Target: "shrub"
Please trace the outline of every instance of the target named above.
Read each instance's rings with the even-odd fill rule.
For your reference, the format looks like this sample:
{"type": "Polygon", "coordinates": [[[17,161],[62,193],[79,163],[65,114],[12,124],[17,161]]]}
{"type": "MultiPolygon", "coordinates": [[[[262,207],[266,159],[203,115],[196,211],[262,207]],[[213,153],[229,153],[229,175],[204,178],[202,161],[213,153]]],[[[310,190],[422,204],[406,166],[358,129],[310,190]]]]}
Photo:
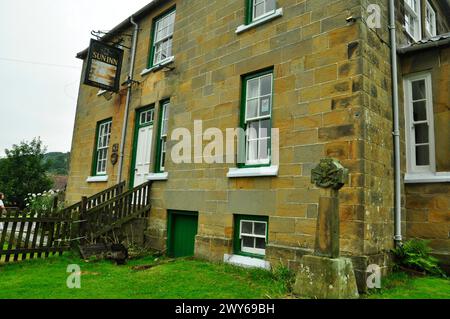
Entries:
{"type": "Polygon", "coordinates": [[[431,255],[432,250],[429,246],[429,241],[423,240],[414,239],[404,243],[402,246],[397,248],[392,251],[394,256],[397,268],[404,267],[419,271],[425,272],[432,275],[441,276],[445,276],[444,272],[439,268],[438,264],[439,260],[431,255]]]}
{"type": "MultiPolygon", "coordinates": [[[[49,191],[46,191],[42,193],[34,194],[28,194],[28,197],[25,199],[27,211],[32,214],[39,213],[43,215],[47,215],[55,211],[54,207],[55,199],[56,201],[59,193],[52,190],[49,191]]],[[[59,202],[55,210],[59,210],[63,208],[63,203],[59,202]]]]}

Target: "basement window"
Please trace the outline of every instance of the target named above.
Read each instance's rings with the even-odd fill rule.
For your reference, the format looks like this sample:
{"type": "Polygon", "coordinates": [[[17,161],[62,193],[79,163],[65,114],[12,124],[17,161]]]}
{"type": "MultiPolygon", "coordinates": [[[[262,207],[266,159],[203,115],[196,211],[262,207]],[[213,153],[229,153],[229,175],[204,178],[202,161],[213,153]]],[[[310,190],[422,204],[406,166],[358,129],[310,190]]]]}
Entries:
{"type": "Polygon", "coordinates": [[[266,247],[268,235],[268,217],[264,216],[257,216],[235,215],[235,229],[234,246],[235,254],[260,258],[265,256],[266,252],[266,247]]]}
{"type": "Polygon", "coordinates": [[[411,37],[414,41],[418,41],[422,39],[421,34],[422,33],[421,26],[421,13],[420,0],[404,0],[405,8],[405,30],[411,37]]]}

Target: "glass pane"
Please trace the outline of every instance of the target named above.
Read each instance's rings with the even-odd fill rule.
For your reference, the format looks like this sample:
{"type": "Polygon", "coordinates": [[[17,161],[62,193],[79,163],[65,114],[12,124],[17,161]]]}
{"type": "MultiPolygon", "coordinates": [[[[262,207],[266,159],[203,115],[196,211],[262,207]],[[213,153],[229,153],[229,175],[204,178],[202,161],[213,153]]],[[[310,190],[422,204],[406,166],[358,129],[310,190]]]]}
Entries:
{"type": "Polygon", "coordinates": [[[244,222],[243,220],[242,225],[241,233],[249,234],[253,234],[253,223],[251,222],[244,222]]]}
{"type": "Polygon", "coordinates": [[[247,135],[249,140],[254,140],[258,138],[259,134],[259,121],[254,121],[256,122],[250,122],[250,123],[247,130],[247,135]]]}
{"type": "Polygon", "coordinates": [[[412,82],[412,86],[413,98],[414,101],[419,100],[426,99],[426,95],[425,80],[418,80],[420,81],[416,81],[412,82]]]}
{"type": "Polygon", "coordinates": [[[256,4],[254,7],[254,18],[257,18],[265,13],[264,10],[264,4],[262,1],[260,4],[256,4]]]}
{"type": "Polygon", "coordinates": [[[274,11],[275,9],[276,0],[266,0],[266,12],[274,11]]]}
{"type": "Polygon", "coordinates": [[[271,132],[269,131],[271,130],[270,125],[270,120],[268,119],[266,120],[264,120],[260,121],[260,130],[259,137],[262,138],[269,137],[271,132]]]}
{"type": "Polygon", "coordinates": [[[263,139],[259,141],[259,159],[262,160],[268,159],[269,150],[268,148],[269,140],[267,139],[263,139]]]}
{"type": "Polygon", "coordinates": [[[261,78],[261,90],[260,95],[262,96],[267,95],[271,95],[272,93],[272,75],[270,74],[271,75],[267,75],[261,78]]]}
{"type": "Polygon", "coordinates": [[[254,238],[252,237],[242,237],[242,245],[243,247],[254,248],[254,238]]]}
{"type": "Polygon", "coordinates": [[[248,141],[247,158],[247,160],[250,161],[254,161],[258,159],[258,140],[248,141]]]}
{"type": "Polygon", "coordinates": [[[425,124],[421,124],[415,125],[415,140],[416,144],[421,144],[430,142],[429,141],[429,133],[428,124],[424,123],[425,124]]]}
{"type": "Polygon", "coordinates": [[[416,165],[419,166],[426,166],[430,165],[429,151],[429,147],[428,145],[425,145],[421,146],[417,146],[416,149],[416,165]]]}
{"type": "Polygon", "coordinates": [[[247,85],[247,99],[255,98],[259,96],[258,86],[259,82],[259,80],[257,79],[251,79],[253,80],[249,80],[247,85]]]}
{"type": "Polygon", "coordinates": [[[255,222],[255,227],[254,234],[264,236],[266,235],[266,223],[263,223],[255,222]]]}
{"type": "Polygon", "coordinates": [[[254,118],[258,116],[258,109],[257,111],[258,105],[258,100],[256,99],[251,100],[247,101],[247,111],[246,118],[249,119],[254,118]]]}
{"type": "Polygon", "coordinates": [[[263,97],[260,100],[260,108],[261,106],[260,112],[260,116],[263,116],[270,115],[271,111],[271,95],[263,97]]]}
{"type": "Polygon", "coordinates": [[[426,101],[423,101],[419,102],[414,102],[413,105],[413,115],[414,121],[425,121],[427,120],[426,101]]]}
{"type": "Polygon", "coordinates": [[[262,238],[256,238],[256,241],[255,248],[261,249],[265,249],[266,247],[266,240],[262,238]]]}

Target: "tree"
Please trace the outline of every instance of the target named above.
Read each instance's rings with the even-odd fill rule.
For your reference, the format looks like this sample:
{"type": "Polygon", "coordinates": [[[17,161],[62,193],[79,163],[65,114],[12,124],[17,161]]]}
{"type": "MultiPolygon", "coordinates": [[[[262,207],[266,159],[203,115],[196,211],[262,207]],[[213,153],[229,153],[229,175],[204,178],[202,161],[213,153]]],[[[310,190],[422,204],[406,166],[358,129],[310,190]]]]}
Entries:
{"type": "Polygon", "coordinates": [[[0,159],[0,192],[5,194],[7,204],[24,208],[25,204],[25,199],[29,193],[41,193],[51,188],[52,182],[46,173],[48,169],[48,165],[44,160],[44,156],[46,149],[42,144],[41,138],[36,138],[29,142],[25,141],[17,145],[13,145],[11,150],[5,149],[6,158],[0,159]]]}

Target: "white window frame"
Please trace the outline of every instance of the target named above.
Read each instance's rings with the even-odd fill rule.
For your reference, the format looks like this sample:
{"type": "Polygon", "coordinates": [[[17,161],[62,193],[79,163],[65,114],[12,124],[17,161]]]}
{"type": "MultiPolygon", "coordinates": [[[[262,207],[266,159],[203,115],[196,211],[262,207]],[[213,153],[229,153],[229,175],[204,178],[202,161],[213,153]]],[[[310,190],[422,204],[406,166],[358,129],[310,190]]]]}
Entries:
{"type": "Polygon", "coordinates": [[[95,171],[97,176],[102,175],[106,175],[107,171],[108,157],[109,142],[110,142],[112,124],[112,120],[105,122],[100,124],[98,128],[98,135],[96,143],[96,169],[95,171]],[[100,170],[100,163],[104,163],[104,170],[100,170]],[[105,137],[106,139],[106,144],[101,143],[105,137]],[[100,154],[104,154],[104,157],[100,158],[100,154]]]}
{"type": "Polygon", "coordinates": [[[427,33],[429,37],[433,37],[437,35],[437,23],[436,12],[432,6],[429,1],[426,1],[426,5],[425,24],[425,28],[427,33]],[[429,15],[431,20],[430,22],[428,19],[429,15]]]}
{"type": "Polygon", "coordinates": [[[155,24],[153,49],[153,58],[152,65],[154,66],[162,64],[170,59],[173,59],[173,36],[175,24],[176,14],[176,10],[173,10],[165,15],[158,19],[155,24]],[[158,39],[158,33],[164,29],[160,26],[166,21],[168,21],[173,17],[173,24],[168,24],[163,28],[168,28],[168,31],[166,35],[158,39]],[[158,51],[159,45],[162,45],[167,42],[167,46],[171,48],[168,49],[167,56],[162,59],[158,53],[162,51],[162,49],[158,51]]]}
{"type": "Polygon", "coordinates": [[[266,249],[264,249],[245,247],[244,244],[243,237],[249,237],[254,238],[254,242],[256,243],[256,238],[262,238],[265,240],[266,246],[267,244],[268,223],[264,221],[252,220],[248,219],[246,220],[241,220],[240,223],[240,229],[239,238],[241,242],[241,252],[264,256],[265,256],[266,252],[266,249]],[[263,224],[265,225],[265,235],[260,235],[254,234],[255,226],[256,223],[263,224]],[[252,229],[253,233],[251,234],[247,233],[243,233],[243,223],[252,223],[252,229]]]}
{"type": "Polygon", "coordinates": [[[276,0],[252,0],[252,20],[250,21],[257,21],[266,17],[272,15],[276,12],[277,8],[276,7],[276,0]],[[261,4],[262,3],[263,3],[264,9],[264,13],[258,16],[256,16],[256,7],[261,4]],[[274,6],[273,10],[267,11],[267,3],[268,1],[272,1],[274,2],[274,6]]]}
{"type": "Polygon", "coordinates": [[[245,115],[246,134],[245,149],[245,166],[262,165],[268,165],[271,161],[271,144],[272,140],[271,133],[271,124],[268,131],[270,132],[266,132],[267,137],[260,137],[260,131],[258,131],[258,138],[250,138],[251,133],[255,130],[250,129],[250,124],[258,122],[259,124],[259,129],[261,129],[261,123],[267,120],[271,123],[273,108],[273,101],[274,81],[273,72],[268,74],[265,74],[246,80],[245,115]],[[270,76],[271,86],[271,94],[261,95],[261,79],[270,76]],[[260,100],[265,97],[270,97],[270,103],[269,105],[270,113],[266,115],[259,115],[261,109],[260,100]],[[257,112],[259,114],[255,117],[249,117],[249,102],[253,100],[257,100],[257,112]],[[250,143],[255,141],[257,141],[257,160],[249,160],[250,148],[250,143]],[[250,82],[254,81],[258,79],[258,96],[254,97],[249,97],[250,87],[250,82]],[[261,158],[260,149],[261,141],[266,140],[267,150],[267,158],[261,158]]]}
{"type": "MultiPolygon", "coordinates": [[[[408,34],[416,41],[420,41],[422,38],[422,34],[421,13],[421,1],[419,0],[404,0],[405,12],[405,29],[408,34]],[[406,20],[408,15],[413,19],[415,34],[412,34],[406,24],[406,20]],[[416,8],[416,12],[411,6],[409,3],[410,1],[414,3],[416,8]]],[[[409,23],[411,24],[411,20],[409,23]]]]}
{"type": "Polygon", "coordinates": [[[154,120],[154,110],[153,108],[140,113],[139,124],[142,126],[151,124],[154,120]]]}
{"type": "Polygon", "coordinates": [[[160,170],[161,172],[165,172],[165,162],[167,155],[167,143],[168,125],[169,115],[170,111],[169,110],[171,104],[170,101],[164,101],[161,107],[162,116],[161,120],[160,137],[160,149],[159,156],[160,170]]]}
{"type": "Polygon", "coordinates": [[[409,76],[404,78],[405,104],[405,120],[406,142],[407,166],[407,174],[422,174],[427,173],[436,174],[435,144],[433,103],[432,86],[432,80],[431,73],[425,72],[427,73],[421,73],[409,76]],[[420,166],[416,165],[416,159],[415,124],[420,124],[427,123],[429,130],[428,134],[429,136],[429,165],[425,166],[420,166]],[[421,80],[425,81],[426,100],[426,112],[427,119],[424,121],[414,122],[413,113],[413,100],[412,83],[416,81],[421,81],[421,80]]]}

